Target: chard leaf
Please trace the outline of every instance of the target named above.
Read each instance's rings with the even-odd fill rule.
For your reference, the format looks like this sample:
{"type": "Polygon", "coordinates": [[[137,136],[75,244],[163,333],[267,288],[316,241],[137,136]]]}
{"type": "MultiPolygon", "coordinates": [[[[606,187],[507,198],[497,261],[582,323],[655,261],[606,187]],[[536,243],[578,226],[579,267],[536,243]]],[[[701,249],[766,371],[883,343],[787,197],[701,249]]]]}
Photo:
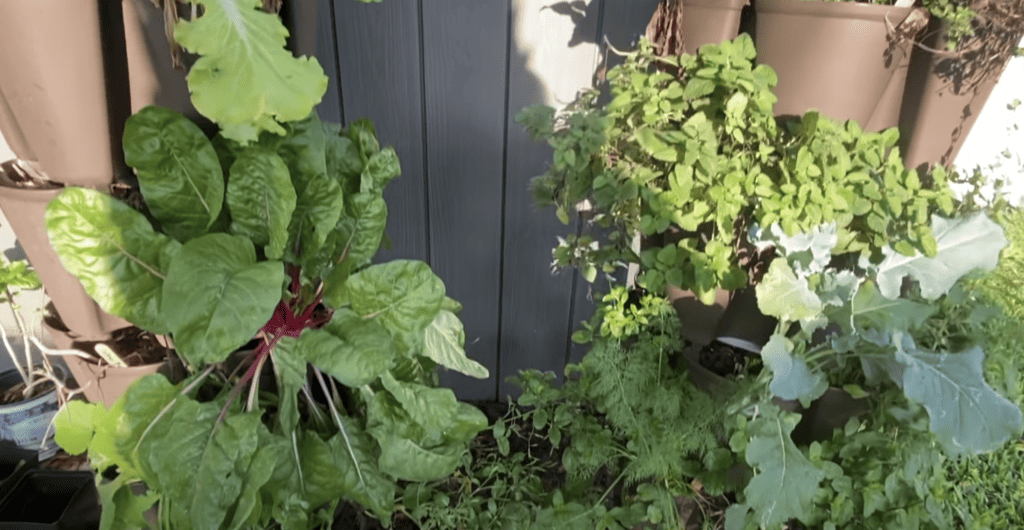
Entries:
{"type": "Polygon", "coordinates": [[[388,263],[371,266],[351,276],[346,283],[346,290],[353,310],[361,317],[378,319],[405,351],[417,350],[424,337],[424,330],[435,318],[445,298],[445,286],[425,262],[406,260],[394,260],[388,263]]]}
{"type": "Polygon", "coordinates": [[[180,22],[175,26],[174,39],[188,51],[201,56],[192,67],[187,78],[193,104],[200,113],[221,126],[226,137],[244,143],[256,140],[260,132],[265,130],[280,134],[284,129],[274,121],[295,121],[307,117],[325,93],[328,80],[315,58],[296,58],[284,47],[288,32],[277,16],[261,11],[261,0],[188,0],[204,7],[203,15],[189,22],[180,22]]]}
{"type": "Polygon", "coordinates": [[[911,276],[919,282],[922,296],[931,300],[947,292],[960,277],[974,269],[993,270],[997,264],[1000,252],[1006,243],[1002,227],[987,218],[982,212],[973,216],[949,220],[932,215],[932,228],[938,248],[936,256],[932,258],[919,254],[912,257],[905,256],[887,247],[882,248],[887,257],[878,265],[877,276],[878,287],[882,295],[890,299],[898,298],[904,276],[911,276]]]}
{"type": "Polygon", "coordinates": [[[897,333],[893,336],[897,347],[896,360],[903,365],[902,386],[907,397],[923,405],[929,415],[931,429],[947,453],[953,456],[964,455],[970,456],[995,450],[1008,440],[1019,436],[1022,431],[1022,414],[1020,409],[989,386],[985,381],[983,367],[984,353],[979,346],[960,353],[935,353],[918,350],[912,338],[902,333],[897,333]]]}
{"type": "Polygon", "coordinates": [[[389,182],[401,174],[401,169],[398,157],[393,148],[389,146],[372,155],[368,160],[361,174],[360,183],[360,192],[364,193],[381,194],[389,182]]]}
{"type": "Polygon", "coordinates": [[[424,345],[424,355],[440,365],[478,379],[485,379],[489,377],[489,372],[486,367],[467,357],[463,348],[465,337],[463,325],[457,316],[452,312],[443,308],[425,330],[424,345]]]}
{"type": "Polygon", "coordinates": [[[401,480],[418,481],[428,481],[437,480],[451,474],[458,467],[466,448],[453,445],[444,446],[428,449],[421,446],[409,439],[395,436],[384,436],[377,438],[381,448],[379,463],[381,469],[391,475],[401,480]]]}
{"type": "Polygon", "coordinates": [[[825,477],[825,472],[805,457],[791,439],[791,434],[800,418],[799,414],[784,412],[772,403],[762,403],[759,408],[760,416],[748,425],[747,430],[752,437],[747,446],[745,454],[747,463],[758,471],[750,481],[744,491],[748,505],[753,509],[762,528],[778,528],[792,518],[810,522],[816,514],[814,503],[820,489],[820,483],[825,477]]]}
{"type": "Polygon", "coordinates": [[[201,403],[185,397],[176,400],[165,415],[154,420],[148,435],[138,443],[139,457],[148,462],[160,480],[159,488],[167,497],[180,500],[168,508],[175,527],[186,527],[198,530],[219,530],[238,501],[253,457],[258,447],[258,430],[261,426],[259,413],[239,414],[230,415],[214,428],[222,403],[215,402],[201,403]]]}
{"type": "Polygon", "coordinates": [[[125,124],[123,145],[126,163],[137,170],[140,188],[150,211],[160,223],[164,232],[182,242],[205,234],[222,209],[225,193],[223,171],[213,146],[197,125],[173,110],[150,105],[130,117],[125,124]]]}
{"type": "Polygon", "coordinates": [[[798,278],[788,263],[784,260],[779,259],[772,262],[761,283],[756,286],[757,299],[760,312],[766,315],[775,317],[786,322],[804,321],[808,322],[820,316],[822,312],[822,303],[815,293],[811,291],[805,278],[798,278]]]}
{"type": "Polygon", "coordinates": [[[292,179],[297,194],[296,205],[288,230],[289,234],[288,250],[299,248],[298,257],[303,261],[316,258],[330,233],[336,226],[344,208],[344,201],[339,184],[324,174],[320,174],[307,180],[292,179]]]}
{"type": "Polygon", "coordinates": [[[139,444],[149,436],[148,431],[153,421],[178,395],[179,389],[160,374],[150,374],[135,381],[121,396],[110,409],[104,421],[94,421],[96,428],[96,434],[90,449],[90,459],[96,464],[94,453],[109,455],[111,464],[117,465],[121,473],[139,477],[156,489],[161,489],[161,478],[156,473],[148,460],[141,458],[137,450],[139,444]]]}
{"type": "Polygon", "coordinates": [[[54,419],[54,427],[55,431],[54,438],[58,445],[71,455],[78,455],[86,452],[93,439],[94,431],[94,414],[101,405],[76,400],[72,400],[59,410],[54,419]]]}
{"type": "Polygon", "coordinates": [[[286,336],[281,338],[271,353],[273,364],[278,385],[278,410],[277,419],[282,433],[289,433],[295,430],[300,420],[297,397],[301,387],[306,383],[307,361],[298,354],[296,346],[298,342],[296,338],[286,336]]]}
{"type": "Polygon", "coordinates": [[[259,446],[252,458],[250,465],[245,474],[245,479],[232,519],[226,530],[236,530],[253,527],[259,515],[262,502],[260,491],[270,480],[276,468],[279,459],[286,458],[289,452],[287,443],[283,438],[271,435],[265,428],[259,428],[258,432],[259,436],[259,446]]]}
{"type": "Polygon", "coordinates": [[[359,149],[350,137],[340,135],[340,131],[334,131],[329,127],[337,125],[324,123],[325,139],[325,158],[327,173],[332,179],[337,180],[342,187],[346,195],[358,193],[360,186],[360,178],[364,165],[360,155],[359,149]]]}
{"type": "Polygon", "coordinates": [[[361,160],[364,165],[376,154],[380,151],[379,142],[378,143],[375,127],[372,121],[366,118],[361,118],[349,124],[347,132],[349,137],[357,147],[361,160]]]}
{"type": "Polygon", "coordinates": [[[386,203],[381,194],[359,193],[346,199],[348,213],[354,222],[339,223],[338,227],[341,256],[346,260],[352,260],[352,266],[357,268],[368,264],[379,248],[387,223],[388,211],[386,203]]]}
{"type": "Polygon", "coordinates": [[[257,245],[264,245],[266,256],[271,259],[279,259],[283,254],[288,238],[288,228],[296,203],[296,194],[284,162],[276,153],[261,147],[253,147],[243,151],[230,168],[230,177],[227,189],[227,203],[231,213],[231,232],[249,238],[257,245]]]}
{"type": "Polygon", "coordinates": [[[132,490],[130,482],[133,477],[121,473],[113,481],[97,484],[97,490],[102,508],[99,530],[119,530],[125,528],[145,528],[147,524],[144,513],[159,499],[159,495],[155,492],[137,496],[132,490]]]}
{"type": "Polygon", "coordinates": [[[821,396],[827,390],[828,384],[823,374],[818,371],[811,371],[803,360],[793,356],[793,343],[783,335],[774,334],[762,349],[761,356],[764,362],[774,374],[769,388],[774,395],[780,398],[790,400],[799,400],[806,406],[813,400],[821,396]]]}
{"type": "MultiPolygon", "coordinates": [[[[376,392],[368,398],[368,431],[378,442],[381,448],[379,463],[382,470],[399,479],[417,481],[435,480],[448,475],[457,467],[466,450],[466,443],[487,426],[486,417],[477,409],[467,404],[456,402],[454,413],[443,419],[446,426],[445,431],[428,431],[419,423],[413,420],[402,404],[395,400],[390,392],[376,392]]],[[[433,394],[429,397],[418,395],[406,397],[416,402],[410,406],[433,422],[428,411],[421,410],[439,395],[433,394]]]]}
{"type": "Polygon", "coordinates": [[[381,376],[381,381],[386,389],[402,407],[411,420],[418,424],[428,436],[434,435],[439,436],[446,431],[458,408],[458,402],[452,390],[445,388],[434,388],[414,383],[396,381],[390,372],[384,372],[381,376]]]}
{"type": "Polygon", "coordinates": [[[161,313],[163,284],[172,258],[181,247],[180,243],[153,230],[149,222],[143,215],[117,199],[93,189],[68,187],[46,206],[45,223],[51,245],[65,268],[81,282],[86,292],[108,313],[123,318],[144,329],[160,335],[170,331],[161,313]]]}
{"type": "Polygon", "coordinates": [[[357,388],[371,383],[379,376],[386,372],[393,362],[396,352],[391,339],[386,330],[375,320],[364,320],[346,309],[336,311],[334,318],[321,329],[305,331],[301,336],[296,347],[296,354],[350,388],[357,388]]]}
{"type": "Polygon", "coordinates": [[[370,510],[382,521],[390,521],[393,512],[395,489],[394,482],[381,473],[376,461],[374,440],[351,418],[341,417],[345,431],[348,435],[348,447],[340,432],[324,442],[314,433],[305,434],[300,443],[300,452],[308,501],[311,506],[316,506],[342,497],[353,501],[370,510]]]}
{"type": "Polygon", "coordinates": [[[277,261],[257,262],[253,243],[244,237],[225,234],[209,234],[185,243],[171,262],[163,292],[163,311],[179,353],[191,363],[211,363],[223,361],[231,352],[252,338],[262,325],[266,324],[281,298],[281,287],[285,279],[283,265],[277,261]]]}

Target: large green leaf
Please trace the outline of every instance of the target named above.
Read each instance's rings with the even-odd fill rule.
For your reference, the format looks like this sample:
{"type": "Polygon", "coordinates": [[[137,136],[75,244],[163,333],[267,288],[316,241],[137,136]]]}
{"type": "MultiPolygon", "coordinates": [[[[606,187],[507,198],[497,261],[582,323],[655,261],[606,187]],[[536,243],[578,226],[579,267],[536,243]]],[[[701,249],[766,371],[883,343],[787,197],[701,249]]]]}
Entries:
{"type": "Polygon", "coordinates": [[[208,234],[184,244],[171,263],[164,288],[163,312],[172,331],[175,344],[180,354],[193,363],[210,363],[222,361],[234,350],[249,340],[269,319],[281,298],[281,290],[284,280],[284,266],[278,261],[257,262],[253,243],[244,237],[225,234],[208,234]]]}
{"type": "Polygon", "coordinates": [[[293,177],[293,184],[297,193],[296,206],[288,229],[289,233],[288,250],[299,248],[298,256],[304,260],[314,259],[319,253],[329,234],[336,226],[344,208],[344,201],[340,186],[337,182],[329,178],[324,174],[320,174],[310,179],[303,181],[293,177]]]}
{"type": "Polygon", "coordinates": [[[155,488],[159,488],[160,478],[147,460],[140,458],[137,451],[138,443],[149,436],[149,429],[153,421],[179,394],[179,388],[171,384],[163,374],[150,374],[135,381],[115,402],[104,419],[95,421],[96,433],[90,448],[90,458],[95,466],[97,453],[111,456],[111,463],[117,465],[121,473],[141,478],[155,488]]]}
{"type": "Polygon", "coordinates": [[[284,162],[276,153],[261,147],[251,147],[242,152],[230,168],[230,178],[227,190],[227,203],[231,212],[231,232],[250,238],[257,245],[264,245],[267,258],[278,259],[283,255],[288,238],[288,228],[296,203],[296,193],[292,185],[288,170],[284,162]]]}
{"type": "Polygon", "coordinates": [[[155,231],[145,217],[124,203],[96,190],[68,187],[47,205],[45,216],[46,229],[52,246],[63,266],[81,282],[86,291],[108,313],[125,319],[146,330],[161,334],[170,331],[161,314],[163,284],[172,258],[182,245],[176,241],[155,231]]]}
{"type": "Polygon", "coordinates": [[[747,463],[756,469],[757,473],[750,481],[744,491],[747,502],[755,512],[762,528],[779,528],[789,520],[795,518],[809,522],[815,515],[814,503],[819,491],[821,482],[825,477],[825,472],[805,457],[789,437],[801,417],[797,414],[784,412],[772,403],[762,403],[759,409],[759,417],[750,423],[747,429],[751,437],[745,453],[747,463]]]}
{"type": "Polygon", "coordinates": [[[359,193],[346,199],[348,211],[354,223],[338,223],[340,248],[341,254],[347,260],[352,260],[354,268],[368,264],[379,248],[387,223],[388,209],[385,201],[381,195],[365,193],[359,193]]]}
{"type": "Polygon", "coordinates": [[[381,375],[381,381],[384,387],[401,406],[410,419],[422,427],[427,437],[439,437],[432,445],[440,443],[440,438],[450,425],[458,408],[458,402],[452,390],[445,388],[434,388],[414,383],[396,381],[390,373],[386,372],[381,375]]]}
{"type": "Polygon", "coordinates": [[[892,300],[882,296],[873,282],[865,281],[859,288],[853,298],[851,315],[853,324],[856,329],[872,328],[879,331],[908,330],[919,328],[936,311],[936,307],[930,305],[899,298],[892,300]]]}
{"type": "Polygon", "coordinates": [[[821,301],[815,293],[811,291],[805,278],[798,278],[793,270],[785,260],[777,259],[772,262],[761,283],[756,286],[757,299],[759,311],[765,315],[776,317],[785,322],[792,322],[801,321],[808,322],[817,318],[821,315],[823,307],[821,301]]]}
{"type": "Polygon", "coordinates": [[[306,118],[325,93],[328,80],[314,58],[296,58],[284,47],[288,32],[277,16],[263,12],[261,0],[188,0],[204,7],[204,14],[191,22],[178,22],[174,32],[174,39],[189,51],[201,56],[192,67],[187,78],[194,105],[199,112],[221,126],[226,137],[245,143],[256,139],[260,131],[266,130],[280,134],[284,129],[273,121],[294,121],[306,118]]]}
{"type": "Polygon", "coordinates": [[[375,320],[366,320],[355,315],[350,310],[342,309],[337,312],[331,322],[321,329],[305,331],[299,339],[296,354],[326,373],[334,377],[344,385],[355,388],[371,383],[391,366],[396,353],[390,337],[385,329],[375,320]]]}
{"type": "Polygon", "coordinates": [[[434,320],[445,298],[445,286],[425,262],[406,260],[395,260],[384,264],[371,266],[349,277],[346,286],[352,309],[361,317],[378,319],[404,348],[413,349],[422,342],[425,328],[434,320]]]}
{"type": "Polygon", "coordinates": [[[297,350],[298,339],[286,336],[280,339],[271,354],[274,369],[278,386],[278,411],[277,418],[281,433],[289,433],[295,430],[298,425],[300,418],[297,395],[307,380],[307,363],[297,350]]]}
{"type": "Polygon", "coordinates": [[[1022,430],[1022,414],[1020,409],[989,386],[985,381],[983,367],[984,353],[980,347],[957,353],[935,353],[918,350],[909,334],[897,333],[893,336],[897,347],[896,360],[905,367],[901,382],[906,396],[922,404],[929,414],[932,430],[947,453],[951,455],[972,455],[995,450],[1008,440],[1018,437],[1022,430]]]}
{"type": "Polygon", "coordinates": [[[141,190],[150,211],[160,223],[164,232],[183,242],[206,233],[222,209],[225,194],[223,171],[213,146],[197,125],[175,111],[157,106],[147,106],[129,118],[125,124],[123,145],[126,163],[136,169],[141,190]]]}
{"type": "Polygon", "coordinates": [[[396,436],[378,437],[381,448],[381,455],[379,459],[380,468],[384,471],[401,480],[418,481],[428,481],[440,479],[452,473],[458,466],[466,448],[453,445],[445,446],[429,449],[422,447],[412,440],[396,436]]]}
{"type": "Polygon", "coordinates": [[[393,512],[395,488],[394,482],[382,474],[377,464],[374,440],[349,418],[343,416],[342,420],[348,439],[348,445],[340,432],[326,441],[311,433],[303,437],[300,447],[303,475],[310,505],[315,506],[342,497],[356,502],[368,509],[382,521],[389,521],[393,512]]]}
{"type": "Polygon", "coordinates": [[[236,505],[231,521],[225,530],[237,530],[255,526],[255,520],[259,517],[262,500],[260,491],[271,478],[279,460],[290,456],[287,443],[283,438],[270,435],[263,426],[257,426],[259,435],[259,446],[250,461],[250,466],[245,472],[245,480],[236,505]]]}
{"type": "Polygon", "coordinates": [[[774,395],[780,398],[790,400],[799,400],[806,405],[811,401],[823,395],[829,384],[820,371],[811,371],[804,360],[793,355],[793,343],[783,335],[774,334],[762,349],[761,356],[765,364],[773,372],[773,378],[770,384],[770,389],[774,395]]]}
{"type": "Polygon", "coordinates": [[[127,528],[146,528],[145,512],[150,509],[159,498],[158,494],[152,491],[145,494],[136,495],[131,486],[132,477],[120,473],[114,480],[102,482],[96,485],[100,503],[103,508],[98,530],[119,530],[127,528]]]}
{"type": "Polygon", "coordinates": [[[879,290],[885,298],[896,299],[899,295],[904,277],[911,276],[919,281],[922,297],[933,299],[948,291],[957,280],[965,274],[975,269],[992,270],[997,264],[1000,252],[1006,243],[1002,227],[989,219],[981,212],[972,216],[950,220],[932,215],[932,228],[938,247],[937,255],[933,259],[920,254],[911,257],[905,256],[885,247],[886,259],[878,265],[877,278],[879,290]]]}
{"type": "Polygon", "coordinates": [[[369,158],[361,174],[360,185],[360,191],[364,193],[380,194],[389,182],[401,174],[401,169],[398,157],[393,148],[389,146],[379,151],[369,158]]]}
{"type": "Polygon", "coordinates": [[[171,519],[178,526],[202,530],[219,530],[237,503],[244,486],[252,459],[258,447],[258,430],[261,426],[259,413],[229,415],[222,423],[216,423],[223,403],[217,402],[199,403],[189,398],[179,398],[167,413],[153,422],[149,435],[139,443],[139,456],[151,465],[156,475],[160,477],[160,491],[166,496],[177,501],[169,506],[171,519]]]}
{"type": "Polygon", "coordinates": [[[331,124],[324,123],[325,137],[325,155],[327,172],[330,177],[338,181],[346,194],[353,194],[358,192],[360,187],[360,178],[364,165],[357,146],[349,137],[339,135],[340,131],[331,130],[331,124]]]}
{"type": "Polygon", "coordinates": [[[465,337],[463,325],[457,316],[449,310],[442,309],[437,315],[425,331],[423,354],[442,366],[479,379],[485,379],[489,377],[489,372],[487,368],[467,357],[463,348],[465,337]]]}

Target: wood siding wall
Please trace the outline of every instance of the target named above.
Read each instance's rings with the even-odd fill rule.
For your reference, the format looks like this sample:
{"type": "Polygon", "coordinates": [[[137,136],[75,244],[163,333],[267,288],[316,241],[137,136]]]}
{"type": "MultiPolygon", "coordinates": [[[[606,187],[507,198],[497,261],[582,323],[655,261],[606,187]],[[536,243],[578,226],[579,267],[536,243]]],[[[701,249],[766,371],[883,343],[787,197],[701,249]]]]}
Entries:
{"type": "Polygon", "coordinates": [[[390,213],[387,232],[393,247],[378,254],[378,260],[401,258],[425,260],[446,283],[449,295],[465,305],[460,316],[466,328],[466,353],[489,368],[492,377],[480,381],[448,372],[441,377],[463,399],[502,398],[516,391],[504,378],[526,368],[555,371],[560,377],[565,363],[577,361],[585,351],[570,341],[571,332],[594,311],[587,283],[570,270],[553,276],[550,265],[555,238],[567,231],[551,211],[534,208],[527,188],[530,178],[543,172],[551,157],[550,147],[533,142],[513,119],[520,110],[534,102],[564,107],[580,89],[589,87],[602,60],[605,39],[618,49],[626,49],[643,32],[658,0],[387,0],[373,5],[350,0],[319,0],[317,56],[332,82],[319,110],[323,119],[344,123],[364,116],[374,120],[382,145],[393,145],[402,160],[403,173],[386,191],[390,213]]]}

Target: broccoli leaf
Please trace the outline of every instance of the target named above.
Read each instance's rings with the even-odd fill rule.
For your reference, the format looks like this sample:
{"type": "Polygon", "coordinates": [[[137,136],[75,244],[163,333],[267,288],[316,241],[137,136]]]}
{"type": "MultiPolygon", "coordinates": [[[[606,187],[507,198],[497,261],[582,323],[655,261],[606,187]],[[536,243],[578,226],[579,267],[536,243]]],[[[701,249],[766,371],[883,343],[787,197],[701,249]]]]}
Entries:
{"type": "Polygon", "coordinates": [[[1020,409],[989,386],[984,379],[983,365],[984,353],[980,347],[957,353],[935,353],[918,350],[912,338],[904,333],[896,333],[893,338],[897,348],[896,360],[905,367],[901,381],[905,395],[924,406],[931,420],[931,429],[949,455],[973,455],[994,450],[1008,440],[1019,436],[1022,430],[1022,414],[1020,409]]]}

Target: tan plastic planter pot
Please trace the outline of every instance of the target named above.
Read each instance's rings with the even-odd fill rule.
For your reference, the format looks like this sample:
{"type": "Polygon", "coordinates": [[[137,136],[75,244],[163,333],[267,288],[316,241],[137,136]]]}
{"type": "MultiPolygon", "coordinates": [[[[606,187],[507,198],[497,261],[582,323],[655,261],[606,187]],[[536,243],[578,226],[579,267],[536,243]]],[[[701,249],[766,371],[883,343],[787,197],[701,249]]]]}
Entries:
{"type": "Polygon", "coordinates": [[[775,92],[779,100],[775,107],[776,115],[801,115],[811,108],[837,120],[855,120],[863,125],[867,123],[900,63],[898,45],[887,40],[887,22],[896,27],[911,13],[913,9],[861,3],[794,0],[756,0],[755,42],[758,52],[757,63],[769,65],[777,72],[779,79],[775,92]]]}
{"type": "Polygon", "coordinates": [[[101,310],[75,277],[66,271],[51,247],[44,226],[44,216],[46,204],[60,193],[61,188],[39,189],[26,189],[12,178],[18,172],[11,161],[0,165],[0,207],[29,261],[38,273],[46,291],[52,300],[58,312],[79,340],[105,340],[113,330],[130,324],[101,310]]]}
{"type": "Polygon", "coordinates": [[[733,39],[738,35],[742,8],[748,4],[748,0],[683,0],[684,16],[685,47],[688,53],[696,53],[700,46],[707,44],[716,44],[733,39]]]}
{"type": "MultiPolygon", "coordinates": [[[[134,381],[146,375],[160,373],[173,381],[179,381],[185,377],[184,367],[178,360],[127,367],[119,367],[104,365],[73,355],[67,355],[62,358],[88,401],[103,404],[109,408],[134,381]]],[[[46,318],[43,322],[43,327],[49,334],[56,348],[62,350],[77,349],[75,344],[79,339],[73,336],[60,320],[46,318]]]]}
{"type": "Polygon", "coordinates": [[[946,51],[945,25],[934,19],[928,27],[928,33],[920,42],[933,51],[918,47],[913,50],[900,119],[901,147],[907,167],[917,167],[923,164],[951,165],[1003,72],[1024,32],[996,32],[983,27],[976,29],[976,37],[962,42],[955,52],[946,51]]]}
{"type": "Polygon", "coordinates": [[[120,3],[95,0],[17,0],[0,2],[0,86],[0,130],[18,158],[37,161],[52,179],[63,183],[104,189],[123,169],[120,136],[129,108],[126,83],[127,76],[120,3]]]}

